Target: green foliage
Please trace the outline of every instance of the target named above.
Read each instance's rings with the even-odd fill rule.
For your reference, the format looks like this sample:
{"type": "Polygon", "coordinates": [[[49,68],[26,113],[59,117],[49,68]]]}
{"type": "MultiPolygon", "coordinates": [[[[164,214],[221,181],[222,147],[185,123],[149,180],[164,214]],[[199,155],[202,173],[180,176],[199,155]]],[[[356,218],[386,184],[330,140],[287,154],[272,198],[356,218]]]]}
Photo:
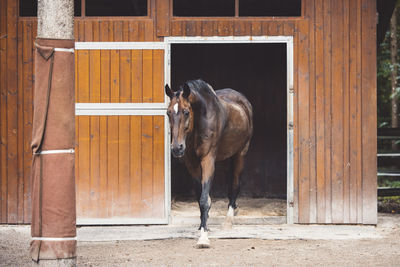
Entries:
{"type": "MultiPolygon", "coordinates": [[[[390,127],[391,115],[391,101],[393,97],[391,90],[391,72],[394,67],[391,62],[390,39],[390,27],[385,35],[385,39],[380,45],[378,52],[377,81],[377,90],[378,123],[378,127],[390,127]]],[[[397,8],[397,30],[398,56],[400,53],[400,8],[397,8]]],[[[400,63],[398,62],[396,63],[398,70],[398,75],[397,79],[400,81],[400,63]]],[[[397,96],[400,96],[400,86],[397,88],[397,96]]]]}

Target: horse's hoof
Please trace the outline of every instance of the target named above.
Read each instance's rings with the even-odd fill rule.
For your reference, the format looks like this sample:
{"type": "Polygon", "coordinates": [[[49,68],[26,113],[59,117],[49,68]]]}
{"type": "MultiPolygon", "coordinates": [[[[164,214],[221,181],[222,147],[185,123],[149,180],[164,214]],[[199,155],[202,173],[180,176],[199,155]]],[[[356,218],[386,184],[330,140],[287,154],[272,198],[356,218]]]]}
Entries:
{"type": "Polygon", "coordinates": [[[203,240],[199,239],[197,243],[196,247],[200,249],[205,248],[210,248],[210,241],[209,239],[205,239],[203,240]]]}
{"type": "Polygon", "coordinates": [[[197,248],[209,248],[210,246],[210,240],[208,238],[208,232],[203,229],[205,228],[201,228],[200,238],[198,240],[197,244],[197,248]]]}

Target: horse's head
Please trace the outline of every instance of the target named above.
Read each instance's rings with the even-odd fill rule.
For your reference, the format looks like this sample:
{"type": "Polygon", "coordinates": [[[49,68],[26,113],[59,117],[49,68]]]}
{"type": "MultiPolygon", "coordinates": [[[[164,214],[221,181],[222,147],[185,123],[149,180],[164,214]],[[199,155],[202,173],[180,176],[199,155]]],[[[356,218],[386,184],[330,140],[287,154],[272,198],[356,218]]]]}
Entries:
{"type": "Polygon", "coordinates": [[[186,146],[186,138],[188,134],[193,130],[193,111],[189,99],[191,92],[189,87],[186,83],[185,85],[175,92],[167,85],[165,85],[165,91],[170,99],[170,103],[167,110],[167,114],[169,119],[171,130],[172,139],[171,148],[173,156],[178,158],[183,157],[185,152],[186,146]]]}

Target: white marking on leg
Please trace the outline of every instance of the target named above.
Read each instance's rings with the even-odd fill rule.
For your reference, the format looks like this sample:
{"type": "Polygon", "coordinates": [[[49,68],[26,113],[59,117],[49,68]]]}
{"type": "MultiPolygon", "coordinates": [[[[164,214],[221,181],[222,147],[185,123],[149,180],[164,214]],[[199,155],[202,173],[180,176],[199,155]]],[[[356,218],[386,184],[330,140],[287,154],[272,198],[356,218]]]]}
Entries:
{"type": "Polygon", "coordinates": [[[210,240],[208,238],[208,232],[203,229],[205,228],[201,227],[200,232],[200,237],[197,243],[197,247],[200,248],[209,248],[210,246],[210,240]]]}
{"type": "Polygon", "coordinates": [[[225,229],[232,229],[234,221],[234,211],[233,207],[229,206],[228,210],[224,223],[222,224],[222,228],[225,229]]]}
{"type": "Polygon", "coordinates": [[[176,114],[177,112],[178,114],[178,103],[176,103],[173,107],[173,108],[176,114]]]}
{"type": "Polygon", "coordinates": [[[234,217],[234,210],[230,205],[228,209],[227,217],[234,217]]]}
{"type": "Polygon", "coordinates": [[[211,206],[211,199],[209,195],[208,197],[208,204],[210,208],[211,206]]]}

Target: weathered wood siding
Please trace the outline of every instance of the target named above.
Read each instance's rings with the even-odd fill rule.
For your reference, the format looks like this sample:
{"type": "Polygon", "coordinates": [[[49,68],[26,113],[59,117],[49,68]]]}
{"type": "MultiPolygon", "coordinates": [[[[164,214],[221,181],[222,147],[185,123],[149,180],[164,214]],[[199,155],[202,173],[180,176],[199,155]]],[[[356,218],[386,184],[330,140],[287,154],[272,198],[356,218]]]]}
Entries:
{"type": "MultiPolygon", "coordinates": [[[[162,36],[189,36],[294,35],[295,94],[294,109],[295,208],[295,223],[358,223],[373,224],[377,222],[376,197],[376,0],[303,0],[301,18],[173,18],[168,1],[153,0],[149,18],[137,20],[133,19],[102,18],[76,19],[75,36],[77,41],[162,41],[162,36]]],[[[0,0],[0,90],[1,94],[0,119],[1,146],[0,153],[1,192],[0,207],[0,223],[30,223],[29,175],[30,171],[30,142],[32,110],[33,68],[32,52],[36,29],[35,19],[25,18],[19,19],[17,13],[17,1],[0,0]]],[[[92,52],[97,56],[104,59],[102,52],[92,52]]],[[[97,121],[101,122],[101,117],[86,118],[97,121]]]]}

